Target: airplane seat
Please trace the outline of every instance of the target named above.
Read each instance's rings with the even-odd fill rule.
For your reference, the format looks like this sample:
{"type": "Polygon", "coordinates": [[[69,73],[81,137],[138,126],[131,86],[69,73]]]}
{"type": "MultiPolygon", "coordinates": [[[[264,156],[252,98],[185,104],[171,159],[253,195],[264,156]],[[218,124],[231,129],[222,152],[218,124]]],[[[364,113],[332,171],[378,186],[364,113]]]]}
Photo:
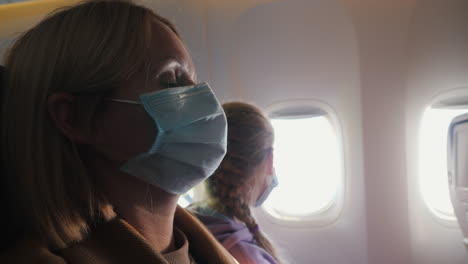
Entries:
{"type": "MultiPolygon", "coordinates": [[[[7,192],[6,179],[5,174],[3,170],[3,165],[0,159],[0,201],[3,206],[3,217],[0,218],[0,225],[8,228],[10,225],[8,218],[8,213],[7,211],[5,216],[5,209],[10,207],[7,202],[8,198],[7,197],[7,192]]],[[[4,68],[1,64],[0,67],[0,101],[1,103],[3,97],[4,83],[4,68]]],[[[0,250],[6,246],[7,241],[9,241],[8,236],[9,236],[8,231],[5,232],[8,234],[2,234],[0,241],[0,250]]],[[[8,211],[10,210],[6,209],[8,211]]]]}
{"type": "MultiPolygon", "coordinates": [[[[14,203],[11,202],[9,197],[10,193],[8,186],[8,182],[7,173],[3,165],[3,159],[0,159],[0,203],[2,206],[2,217],[0,217],[0,226],[4,227],[0,232],[0,252],[5,249],[12,245],[17,238],[21,236],[21,231],[22,229],[21,224],[22,220],[14,218],[15,212],[15,208],[17,208],[14,203]]],[[[0,108],[3,101],[3,95],[5,87],[5,67],[0,64],[0,108]]],[[[0,129],[1,131],[1,124],[0,129]]]]}
{"type": "Polygon", "coordinates": [[[459,116],[458,116],[452,120],[449,130],[448,141],[448,159],[447,163],[448,173],[449,188],[452,205],[459,225],[462,230],[463,236],[464,237],[463,242],[468,249],[468,114],[464,114],[459,116]]]}

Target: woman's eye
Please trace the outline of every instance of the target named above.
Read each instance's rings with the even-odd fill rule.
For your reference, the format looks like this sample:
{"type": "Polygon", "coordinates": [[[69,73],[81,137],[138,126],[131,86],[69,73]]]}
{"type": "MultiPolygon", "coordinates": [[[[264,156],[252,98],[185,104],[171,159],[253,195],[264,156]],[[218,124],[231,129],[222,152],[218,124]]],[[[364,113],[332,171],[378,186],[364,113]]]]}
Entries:
{"type": "Polygon", "coordinates": [[[171,82],[167,82],[162,85],[166,88],[171,88],[175,87],[180,86],[178,82],[177,81],[173,81],[171,82]]]}
{"type": "Polygon", "coordinates": [[[170,88],[180,86],[179,83],[181,82],[174,76],[170,76],[166,78],[163,78],[160,83],[165,88],[170,88]]]}
{"type": "Polygon", "coordinates": [[[161,74],[160,74],[159,78],[159,82],[162,87],[166,88],[170,88],[174,87],[178,85],[178,81],[175,72],[171,71],[168,71],[161,74]]]}
{"type": "Polygon", "coordinates": [[[162,76],[165,77],[161,79],[161,85],[165,88],[170,88],[184,86],[190,85],[194,83],[188,75],[183,73],[175,74],[176,73],[173,73],[162,76]]]}

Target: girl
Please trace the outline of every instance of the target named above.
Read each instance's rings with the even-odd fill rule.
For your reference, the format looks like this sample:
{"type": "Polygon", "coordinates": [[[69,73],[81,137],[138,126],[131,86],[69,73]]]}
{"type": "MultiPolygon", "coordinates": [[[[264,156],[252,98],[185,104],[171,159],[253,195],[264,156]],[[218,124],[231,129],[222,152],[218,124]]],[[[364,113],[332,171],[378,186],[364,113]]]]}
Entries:
{"type": "Polygon", "coordinates": [[[223,106],[228,122],[228,142],[227,153],[220,166],[213,175],[206,182],[207,199],[193,205],[190,208],[237,260],[243,264],[256,263],[279,263],[279,258],[272,244],[260,229],[251,213],[251,207],[261,205],[266,199],[273,188],[278,184],[273,167],[273,146],[274,136],[273,129],[268,119],[263,115],[261,111],[252,105],[234,102],[225,104],[223,106]]]}

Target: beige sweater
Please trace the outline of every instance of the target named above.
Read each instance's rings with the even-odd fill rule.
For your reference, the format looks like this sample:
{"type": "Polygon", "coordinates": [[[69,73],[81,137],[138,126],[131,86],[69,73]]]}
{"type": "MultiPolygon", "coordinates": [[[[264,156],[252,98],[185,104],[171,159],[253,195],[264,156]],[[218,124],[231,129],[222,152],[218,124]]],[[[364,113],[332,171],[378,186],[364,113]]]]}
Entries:
{"type": "MultiPolygon", "coordinates": [[[[154,251],[139,233],[125,221],[117,218],[98,227],[84,240],[56,252],[51,252],[47,247],[32,239],[26,239],[22,240],[8,250],[0,254],[0,263],[12,263],[69,264],[75,263],[88,264],[128,264],[132,263],[145,264],[167,264],[176,263],[185,264],[188,260],[187,251],[180,250],[174,254],[163,255],[154,251]]],[[[222,247],[203,225],[184,209],[178,208],[175,215],[175,227],[180,230],[189,249],[189,253],[198,264],[207,263],[219,264],[230,263],[237,263],[233,257],[222,247]]]]}

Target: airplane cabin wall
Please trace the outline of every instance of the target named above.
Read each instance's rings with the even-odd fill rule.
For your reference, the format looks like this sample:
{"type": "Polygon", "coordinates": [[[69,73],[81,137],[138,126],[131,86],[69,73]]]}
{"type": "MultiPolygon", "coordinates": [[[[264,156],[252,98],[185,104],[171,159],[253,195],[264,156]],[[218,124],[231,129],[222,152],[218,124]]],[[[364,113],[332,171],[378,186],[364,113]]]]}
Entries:
{"type": "Polygon", "coordinates": [[[368,264],[394,264],[392,263],[409,264],[411,256],[409,245],[408,207],[405,151],[404,94],[406,85],[407,65],[408,27],[411,19],[414,1],[400,0],[385,1],[363,0],[343,0],[352,16],[358,37],[360,56],[361,90],[364,154],[364,167],[368,245],[368,264]]]}
{"type": "Polygon", "coordinates": [[[211,80],[214,87],[221,87],[229,92],[227,99],[247,101],[265,107],[275,102],[291,99],[313,99],[325,102],[336,111],[344,133],[346,169],[346,181],[345,202],[342,214],[337,221],[322,227],[309,227],[283,226],[269,220],[261,210],[256,212],[262,229],[276,242],[286,259],[293,263],[349,263],[360,264],[367,263],[367,240],[362,163],[362,146],[359,56],[356,37],[352,22],[345,9],[338,1],[324,0],[311,1],[303,0],[295,1],[245,1],[241,3],[229,1],[211,1],[208,16],[208,30],[212,69],[211,80]]]}
{"type": "Polygon", "coordinates": [[[468,263],[468,252],[463,245],[461,231],[455,221],[449,222],[438,219],[428,208],[423,199],[419,188],[418,169],[418,139],[420,122],[425,108],[429,106],[434,96],[451,90],[468,86],[468,0],[419,0],[416,5],[410,31],[411,46],[410,50],[408,84],[406,92],[406,111],[407,173],[408,182],[410,214],[409,222],[410,226],[412,257],[412,263],[436,264],[445,263],[457,264],[468,263]]]}
{"type": "Polygon", "coordinates": [[[240,99],[266,106],[277,100],[308,97],[326,101],[336,109],[343,126],[347,167],[346,194],[348,199],[339,220],[327,228],[285,229],[270,222],[260,213],[260,220],[267,231],[296,263],[308,263],[312,260],[321,263],[467,263],[467,253],[461,244],[460,230],[456,226],[449,230],[434,221],[422,201],[417,180],[415,145],[420,116],[426,105],[421,105],[421,97],[433,96],[434,85],[442,80],[450,83],[445,87],[466,86],[466,42],[460,42],[460,37],[466,30],[463,1],[374,1],[342,0],[342,7],[337,2],[307,1],[264,1],[258,5],[244,1],[236,6],[236,13],[225,3],[219,3],[208,14],[208,31],[212,63],[212,82],[217,86],[229,86],[229,99],[240,99]],[[441,57],[432,57],[431,43],[445,43],[439,53],[441,57]],[[343,233],[343,226],[354,229],[358,235],[354,241],[348,233],[343,233]],[[445,27],[429,26],[431,21],[446,22],[445,27]],[[324,72],[337,74],[333,80],[326,78],[324,72]],[[358,144],[363,137],[363,154],[358,144]],[[364,170],[360,167],[363,159],[359,155],[364,155],[364,170]],[[450,31],[452,38],[442,38],[450,31]],[[363,202],[364,209],[357,205],[359,201],[363,202]],[[354,64],[358,69],[345,68],[354,64]],[[359,196],[363,190],[366,196],[359,196]],[[362,254],[368,254],[364,261],[362,254]],[[327,48],[335,49],[334,54],[327,48]],[[434,82],[431,87],[426,82],[434,82]],[[422,47],[422,56],[418,51],[422,47]]]}

